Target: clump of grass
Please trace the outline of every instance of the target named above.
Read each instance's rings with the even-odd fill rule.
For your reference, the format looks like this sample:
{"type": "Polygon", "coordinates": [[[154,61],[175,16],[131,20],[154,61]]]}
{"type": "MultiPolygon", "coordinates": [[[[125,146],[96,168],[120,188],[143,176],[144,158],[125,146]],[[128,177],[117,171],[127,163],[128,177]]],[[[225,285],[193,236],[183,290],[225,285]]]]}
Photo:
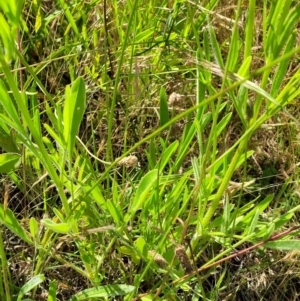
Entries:
{"type": "Polygon", "coordinates": [[[216,300],[229,295],[233,299],[279,299],[297,293],[297,267],[289,259],[289,252],[298,250],[296,221],[299,207],[296,201],[298,186],[298,117],[297,100],[299,96],[299,6],[296,1],[275,1],[261,5],[252,0],[246,4],[241,1],[206,1],[201,5],[191,2],[148,1],[147,5],[136,0],[131,2],[99,1],[70,3],[60,0],[56,3],[26,1],[22,4],[9,0],[0,2],[1,11],[0,96],[0,169],[4,202],[0,206],[0,251],[1,257],[0,300],[77,300],[118,298],[122,300],[216,300]],[[274,276],[287,271],[291,276],[289,280],[274,276]]]}

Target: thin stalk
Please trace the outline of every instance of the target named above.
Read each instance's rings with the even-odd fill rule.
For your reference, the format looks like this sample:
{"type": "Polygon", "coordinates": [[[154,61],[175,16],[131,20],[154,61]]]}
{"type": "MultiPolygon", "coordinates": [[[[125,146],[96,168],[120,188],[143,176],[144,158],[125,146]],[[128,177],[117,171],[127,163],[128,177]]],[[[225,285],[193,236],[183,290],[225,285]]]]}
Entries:
{"type": "Polygon", "coordinates": [[[135,0],[133,3],[129,20],[127,26],[125,35],[123,43],[121,50],[120,58],[119,59],[117,71],[115,75],[114,89],[113,94],[112,101],[110,107],[108,123],[108,127],[107,148],[107,160],[105,161],[112,161],[113,156],[112,145],[112,130],[114,117],[114,113],[118,92],[118,87],[120,79],[121,71],[122,70],[125,51],[127,48],[129,38],[129,34],[131,33],[132,28],[131,28],[133,21],[135,17],[136,7],[137,9],[138,0],[135,0]]]}
{"type": "Polygon", "coordinates": [[[224,194],[224,192],[228,186],[228,184],[235,170],[239,160],[241,156],[244,152],[246,148],[248,143],[248,139],[247,138],[251,136],[250,132],[241,142],[230,164],[222,182],[217,192],[215,197],[212,202],[202,222],[202,224],[204,228],[208,225],[216,210],[222,197],[224,194]]]}
{"type": "Polygon", "coordinates": [[[10,274],[6,257],[6,255],[4,247],[2,233],[2,229],[0,232],[0,254],[2,271],[2,275],[0,275],[0,292],[1,300],[11,301],[12,300],[11,298],[10,287],[9,283],[11,283],[10,278],[10,274]],[[4,283],[5,293],[2,290],[2,282],[4,283]]]}

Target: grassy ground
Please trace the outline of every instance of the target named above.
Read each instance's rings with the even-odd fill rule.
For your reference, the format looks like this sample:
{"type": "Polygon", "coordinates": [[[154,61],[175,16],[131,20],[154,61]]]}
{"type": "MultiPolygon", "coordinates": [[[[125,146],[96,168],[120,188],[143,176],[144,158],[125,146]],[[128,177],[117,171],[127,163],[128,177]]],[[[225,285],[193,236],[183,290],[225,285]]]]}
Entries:
{"type": "Polygon", "coordinates": [[[0,235],[1,270],[0,277],[0,300],[194,300],[297,300],[300,293],[299,240],[299,153],[300,35],[299,27],[300,9],[299,1],[222,1],[95,0],[89,1],[7,1],[0,1],[1,44],[0,63],[0,170],[1,174],[0,235]]]}

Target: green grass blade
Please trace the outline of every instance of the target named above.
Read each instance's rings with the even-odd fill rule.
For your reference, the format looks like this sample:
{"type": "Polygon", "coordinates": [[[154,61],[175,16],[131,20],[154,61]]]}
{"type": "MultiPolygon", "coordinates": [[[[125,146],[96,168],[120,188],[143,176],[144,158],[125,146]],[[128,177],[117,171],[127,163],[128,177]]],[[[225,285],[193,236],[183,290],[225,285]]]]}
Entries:
{"type": "Polygon", "coordinates": [[[169,116],[168,105],[167,96],[164,88],[162,87],[161,86],[160,95],[160,125],[162,126],[166,124],[169,120],[169,116]]]}
{"type": "Polygon", "coordinates": [[[37,244],[41,243],[40,242],[39,226],[37,221],[33,216],[30,220],[30,231],[31,235],[34,239],[34,242],[37,244]]]}
{"type": "Polygon", "coordinates": [[[33,289],[37,287],[38,285],[44,281],[45,281],[45,276],[42,274],[38,275],[37,275],[31,278],[27,283],[23,285],[18,295],[17,301],[21,301],[24,295],[29,292],[33,289]]]}
{"type": "Polygon", "coordinates": [[[228,71],[236,71],[236,69],[239,59],[239,55],[240,45],[238,27],[237,29],[236,23],[234,26],[232,35],[231,40],[230,49],[229,51],[227,65],[228,71]]]}
{"type": "Polygon", "coordinates": [[[79,127],[81,123],[85,109],[85,103],[86,99],[85,86],[83,79],[79,76],[72,85],[71,90],[66,89],[66,99],[65,106],[63,111],[64,131],[64,138],[67,145],[70,158],[71,159],[74,149],[75,142],[77,133],[78,133],[79,127]]]}
{"type": "Polygon", "coordinates": [[[171,145],[169,145],[167,149],[163,152],[160,162],[158,164],[159,170],[162,171],[163,171],[165,167],[169,162],[170,164],[170,159],[173,154],[174,154],[177,149],[179,145],[179,143],[178,141],[174,141],[171,145]]]}
{"type": "Polygon", "coordinates": [[[300,251],[300,241],[298,240],[279,240],[275,241],[272,241],[265,244],[264,246],[268,248],[275,249],[283,251],[300,251]]]}
{"type": "Polygon", "coordinates": [[[224,69],[224,64],[219,44],[216,37],[215,31],[210,21],[209,16],[207,16],[207,20],[210,37],[211,46],[212,48],[215,60],[220,67],[224,69]]]}
{"type": "Polygon", "coordinates": [[[2,106],[2,107],[14,123],[18,131],[24,134],[25,132],[20,121],[19,114],[18,116],[17,110],[15,106],[15,103],[11,98],[7,92],[7,89],[1,79],[0,81],[0,92],[1,98],[0,102],[2,106]]]}
{"type": "MultiPolygon", "coordinates": [[[[280,87],[282,84],[286,75],[287,70],[290,63],[290,59],[286,58],[288,59],[281,61],[278,67],[274,77],[272,87],[270,93],[271,96],[276,97],[280,88],[280,87]]],[[[296,36],[297,36],[296,32],[293,32],[291,36],[289,38],[285,48],[284,53],[288,53],[294,46],[296,40],[296,36]]]]}
{"type": "Polygon", "coordinates": [[[19,237],[25,241],[30,244],[34,244],[33,243],[31,239],[27,234],[20,224],[15,216],[12,211],[8,208],[4,208],[3,204],[0,204],[0,223],[4,224],[7,228],[8,228],[19,237]]]}
{"type": "Polygon", "coordinates": [[[57,299],[56,300],[57,288],[57,282],[54,280],[52,280],[49,286],[48,295],[47,301],[56,301],[57,299]]]}
{"type": "Polygon", "coordinates": [[[74,32],[79,39],[80,37],[79,31],[78,29],[75,21],[71,13],[67,4],[64,0],[58,0],[58,1],[63,9],[67,19],[69,22],[74,31],[74,32]]]}
{"type": "Polygon", "coordinates": [[[153,187],[157,181],[158,172],[157,168],[153,170],[149,171],[141,180],[138,187],[132,204],[130,209],[129,209],[127,214],[125,217],[125,221],[127,222],[131,220],[137,210],[139,210],[143,204],[149,196],[150,191],[153,187]]]}
{"type": "Polygon", "coordinates": [[[71,232],[71,226],[69,224],[65,223],[55,223],[53,220],[49,219],[44,219],[40,221],[44,224],[46,228],[51,230],[56,233],[59,233],[66,234],[71,232]]]}
{"type": "Polygon", "coordinates": [[[99,300],[99,298],[111,298],[117,296],[123,296],[133,291],[135,288],[134,286],[121,284],[120,285],[116,284],[117,285],[111,285],[101,286],[83,290],[79,293],[75,294],[69,301],[80,301],[92,299],[96,299],[99,300]]]}
{"type": "Polygon", "coordinates": [[[250,0],[249,3],[249,7],[247,16],[247,20],[245,34],[245,41],[244,60],[246,60],[251,54],[251,47],[252,49],[254,31],[255,25],[254,27],[255,21],[255,4],[256,0],[250,0]]]}
{"type": "Polygon", "coordinates": [[[14,36],[11,33],[10,27],[2,14],[0,14],[0,23],[1,31],[0,33],[5,51],[5,59],[8,63],[14,56],[14,54],[16,49],[14,40],[14,36]]]}

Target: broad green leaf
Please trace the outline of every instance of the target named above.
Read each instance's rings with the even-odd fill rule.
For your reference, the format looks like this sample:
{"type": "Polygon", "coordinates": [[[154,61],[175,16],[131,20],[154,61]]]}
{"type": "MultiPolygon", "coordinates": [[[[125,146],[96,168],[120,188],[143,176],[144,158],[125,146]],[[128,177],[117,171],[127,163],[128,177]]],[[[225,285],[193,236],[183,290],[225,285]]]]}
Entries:
{"type": "Polygon", "coordinates": [[[136,252],[134,248],[126,246],[121,246],[119,249],[120,253],[126,255],[130,256],[132,260],[135,264],[140,264],[140,259],[141,261],[140,255],[136,252]]]}
{"type": "Polygon", "coordinates": [[[21,161],[21,157],[19,154],[13,153],[3,153],[5,154],[0,154],[0,173],[8,173],[17,168],[21,161]]]}
{"type": "Polygon", "coordinates": [[[270,241],[263,246],[274,249],[281,250],[294,251],[292,250],[300,251],[300,240],[278,240],[274,241],[270,241]]]}
{"type": "Polygon", "coordinates": [[[24,285],[23,286],[20,291],[18,295],[17,301],[21,301],[24,295],[29,292],[34,288],[36,287],[45,280],[45,276],[42,274],[38,275],[37,275],[32,278],[24,285]]]}
{"type": "Polygon", "coordinates": [[[157,180],[158,172],[157,168],[153,170],[149,171],[141,180],[137,189],[135,197],[133,201],[133,203],[127,214],[125,218],[126,222],[128,222],[134,215],[137,210],[141,208],[142,204],[144,203],[147,198],[150,191],[153,187],[157,180]]]}
{"type": "Polygon", "coordinates": [[[164,88],[162,87],[161,86],[160,95],[160,126],[162,126],[166,124],[169,120],[169,116],[168,105],[167,96],[164,88]]]}
{"type": "Polygon", "coordinates": [[[134,244],[137,249],[139,253],[140,254],[142,254],[146,259],[148,251],[146,244],[146,242],[143,237],[140,237],[136,240],[135,240],[134,244]]]}
{"type": "Polygon", "coordinates": [[[116,284],[117,285],[108,285],[102,286],[86,289],[74,295],[69,301],[79,301],[92,299],[97,298],[98,301],[99,299],[100,298],[111,298],[117,296],[122,296],[132,292],[135,288],[134,286],[121,284],[120,285],[116,284]]]}
{"type": "Polygon", "coordinates": [[[47,229],[49,229],[56,233],[60,233],[65,234],[70,232],[71,230],[71,226],[69,224],[65,223],[55,223],[53,220],[49,219],[44,219],[40,222],[43,223],[47,229]]]}
{"type": "Polygon", "coordinates": [[[70,157],[72,156],[75,143],[76,136],[78,132],[80,124],[82,120],[85,109],[86,96],[84,80],[80,77],[74,81],[72,85],[71,90],[67,87],[66,92],[66,100],[64,109],[63,113],[64,129],[64,138],[67,145],[70,157]]]}
{"type": "Polygon", "coordinates": [[[1,124],[3,125],[0,125],[0,145],[2,149],[6,152],[11,153],[19,153],[19,151],[15,140],[12,134],[6,129],[6,125],[5,124],[1,124]]]}
{"type": "Polygon", "coordinates": [[[48,296],[47,301],[56,301],[57,299],[56,300],[57,288],[57,282],[54,280],[52,280],[50,284],[48,292],[48,296]]]}
{"type": "Polygon", "coordinates": [[[8,228],[19,237],[25,241],[30,244],[33,244],[32,240],[30,238],[26,233],[25,231],[19,223],[12,211],[8,208],[4,208],[3,204],[0,204],[0,223],[4,224],[7,228],[8,228]]]}

